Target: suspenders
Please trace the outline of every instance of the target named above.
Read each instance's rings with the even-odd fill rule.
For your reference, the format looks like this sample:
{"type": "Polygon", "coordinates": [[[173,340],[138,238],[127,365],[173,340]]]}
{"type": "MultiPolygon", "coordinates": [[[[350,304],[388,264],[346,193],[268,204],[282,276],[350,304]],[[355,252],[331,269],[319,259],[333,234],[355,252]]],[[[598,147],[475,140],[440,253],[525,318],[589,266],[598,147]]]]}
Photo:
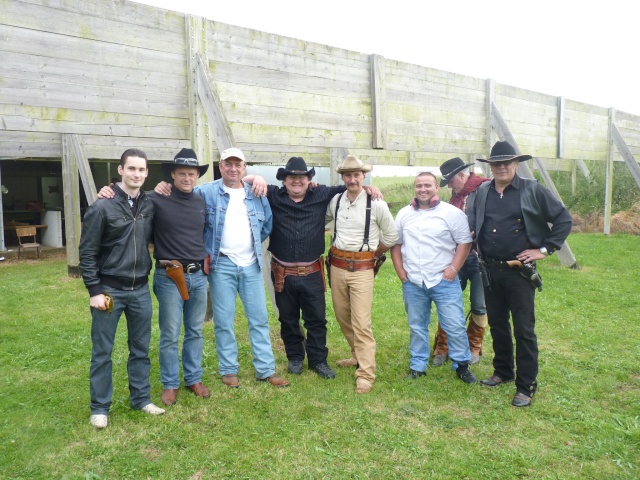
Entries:
{"type": "MultiPolygon", "coordinates": [[[[366,215],[365,222],[365,226],[363,244],[359,250],[361,252],[363,251],[365,244],[368,252],[370,250],[369,241],[369,237],[371,218],[371,196],[367,195],[366,215]]],[[[335,226],[334,227],[334,233],[332,241],[332,245],[334,244],[336,239],[337,233],[337,228],[338,212],[342,196],[343,196],[344,192],[342,192],[339,196],[337,200],[334,217],[335,226]]]]}

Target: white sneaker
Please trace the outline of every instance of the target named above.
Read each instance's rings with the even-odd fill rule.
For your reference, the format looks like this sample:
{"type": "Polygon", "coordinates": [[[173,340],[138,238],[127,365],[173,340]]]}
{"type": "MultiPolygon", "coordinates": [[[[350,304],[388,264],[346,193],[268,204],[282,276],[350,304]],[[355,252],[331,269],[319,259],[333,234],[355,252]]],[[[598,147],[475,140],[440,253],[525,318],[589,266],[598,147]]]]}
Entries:
{"type": "Polygon", "coordinates": [[[97,429],[102,429],[107,427],[108,425],[108,415],[100,414],[95,414],[90,416],[90,422],[91,426],[97,429]]]}
{"type": "Polygon", "coordinates": [[[141,409],[144,413],[146,413],[150,415],[161,415],[165,413],[165,409],[163,409],[157,406],[152,403],[149,403],[141,409]]]}

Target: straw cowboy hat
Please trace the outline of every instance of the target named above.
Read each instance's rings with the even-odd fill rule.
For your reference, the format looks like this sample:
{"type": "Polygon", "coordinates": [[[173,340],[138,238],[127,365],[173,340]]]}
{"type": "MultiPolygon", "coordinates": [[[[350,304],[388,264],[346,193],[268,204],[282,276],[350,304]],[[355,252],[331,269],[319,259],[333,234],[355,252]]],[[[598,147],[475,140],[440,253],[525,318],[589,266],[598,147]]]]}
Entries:
{"type": "Polygon", "coordinates": [[[276,175],[277,179],[282,181],[289,175],[306,175],[311,179],[315,174],[315,168],[308,169],[305,160],[301,157],[291,157],[284,168],[279,168],[276,175]]]}
{"type": "Polygon", "coordinates": [[[459,157],[455,157],[446,161],[440,166],[440,170],[442,177],[440,183],[440,187],[444,187],[461,171],[475,164],[473,163],[466,164],[459,157]]]}
{"type": "Polygon", "coordinates": [[[167,176],[170,176],[171,172],[178,167],[190,167],[198,169],[199,175],[202,176],[207,172],[209,165],[199,165],[195,152],[191,149],[183,148],[174,158],[174,160],[169,162],[164,162],[161,164],[164,172],[167,176]]]}
{"type": "Polygon", "coordinates": [[[497,141],[491,149],[490,157],[487,159],[477,159],[478,161],[486,163],[509,161],[525,161],[531,159],[532,155],[518,155],[514,147],[506,141],[497,141]]]}
{"type": "Polygon", "coordinates": [[[365,173],[372,171],[373,167],[371,165],[365,164],[355,155],[348,155],[344,160],[342,165],[336,168],[336,171],[339,173],[351,172],[356,171],[361,171],[365,173]]]}

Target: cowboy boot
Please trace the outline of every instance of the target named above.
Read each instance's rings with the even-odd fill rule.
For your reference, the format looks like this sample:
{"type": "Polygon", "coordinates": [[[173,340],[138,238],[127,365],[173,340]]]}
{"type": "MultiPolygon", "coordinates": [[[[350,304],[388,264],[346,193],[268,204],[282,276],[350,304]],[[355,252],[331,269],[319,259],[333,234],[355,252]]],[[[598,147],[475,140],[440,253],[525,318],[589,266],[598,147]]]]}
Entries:
{"type": "Polygon", "coordinates": [[[432,365],[435,367],[442,366],[447,360],[448,349],[447,340],[447,335],[438,323],[438,328],[434,340],[434,347],[432,365]]]}
{"type": "Polygon", "coordinates": [[[471,364],[475,364],[479,363],[482,352],[482,344],[484,335],[488,321],[487,315],[478,315],[471,313],[471,319],[470,319],[467,331],[470,350],[472,358],[471,360],[471,364]]]}

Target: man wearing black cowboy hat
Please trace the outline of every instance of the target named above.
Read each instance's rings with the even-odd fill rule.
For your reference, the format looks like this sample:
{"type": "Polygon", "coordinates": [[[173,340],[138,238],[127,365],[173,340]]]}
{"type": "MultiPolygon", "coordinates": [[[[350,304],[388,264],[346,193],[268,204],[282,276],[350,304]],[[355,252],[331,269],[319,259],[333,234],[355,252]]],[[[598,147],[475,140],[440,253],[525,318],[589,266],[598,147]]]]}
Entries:
{"type": "MultiPolygon", "coordinates": [[[[273,215],[273,228],[270,239],[269,250],[272,256],[271,266],[282,337],[289,362],[288,372],[301,375],[306,355],[309,368],[325,379],[335,378],[335,373],[327,364],[328,349],[326,345],[326,313],[324,266],[321,257],[325,249],[325,211],[333,196],[346,190],[345,185],[329,187],[322,185],[309,186],[315,174],[315,168],[308,168],[303,157],[291,157],[284,168],[278,168],[276,178],[282,182],[282,187],[271,185],[267,187],[267,196],[273,215]],[[300,325],[301,315],[306,331],[306,340],[300,325]]],[[[251,185],[256,177],[250,175],[243,179],[251,185]]],[[[369,191],[380,194],[372,186],[369,191]]]]}
{"type": "MultiPolygon", "coordinates": [[[[487,319],[483,287],[479,267],[477,252],[472,249],[458,273],[458,277],[463,291],[469,281],[470,285],[470,299],[471,307],[470,318],[467,333],[471,355],[471,364],[477,364],[482,354],[482,344],[487,323],[487,319]]],[[[448,186],[454,191],[449,203],[466,213],[468,204],[473,204],[476,195],[476,191],[481,184],[490,180],[465,171],[475,163],[466,164],[458,156],[443,163],[440,168],[441,174],[440,187],[448,186]]],[[[446,362],[448,354],[447,336],[439,324],[435,339],[433,366],[440,366],[446,362]]]]}
{"type": "MultiPolygon", "coordinates": [[[[203,238],[205,219],[205,201],[193,192],[198,178],[205,174],[210,165],[199,165],[195,152],[191,149],[183,148],[171,162],[164,162],[161,166],[166,177],[173,179],[174,187],[167,196],[151,192],[147,194],[155,208],[153,228],[154,257],[157,261],[154,276],[153,289],[159,303],[159,323],[160,333],[159,360],[163,389],[161,400],[166,405],[175,405],[180,385],[178,344],[181,328],[184,323],[184,336],[182,354],[185,387],[201,398],[210,398],[210,392],[202,382],[203,325],[207,307],[207,278],[202,269],[204,259],[207,255],[203,238]],[[188,299],[183,301],[178,286],[161,263],[167,260],[176,260],[184,271],[184,287],[188,293],[188,299]]],[[[111,198],[114,192],[108,187],[103,187],[98,196],[102,198],[111,198]]]]}
{"type": "Polygon", "coordinates": [[[468,213],[471,229],[475,234],[481,259],[486,266],[491,286],[485,288],[485,298],[494,351],[494,372],[492,376],[481,381],[482,386],[495,387],[515,380],[517,390],[511,405],[518,407],[528,407],[537,388],[538,360],[538,348],[535,330],[535,290],[530,273],[536,261],[544,259],[562,246],[570,232],[572,223],[571,215],[561,202],[536,181],[518,177],[517,172],[519,162],[531,159],[531,155],[519,155],[513,146],[505,141],[498,141],[491,150],[490,158],[478,161],[489,163],[494,179],[478,187],[476,198],[468,213]],[[513,268],[511,260],[518,260],[525,268],[513,268]],[[514,348],[510,316],[512,321],[516,355],[514,372],[514,348]]]}

